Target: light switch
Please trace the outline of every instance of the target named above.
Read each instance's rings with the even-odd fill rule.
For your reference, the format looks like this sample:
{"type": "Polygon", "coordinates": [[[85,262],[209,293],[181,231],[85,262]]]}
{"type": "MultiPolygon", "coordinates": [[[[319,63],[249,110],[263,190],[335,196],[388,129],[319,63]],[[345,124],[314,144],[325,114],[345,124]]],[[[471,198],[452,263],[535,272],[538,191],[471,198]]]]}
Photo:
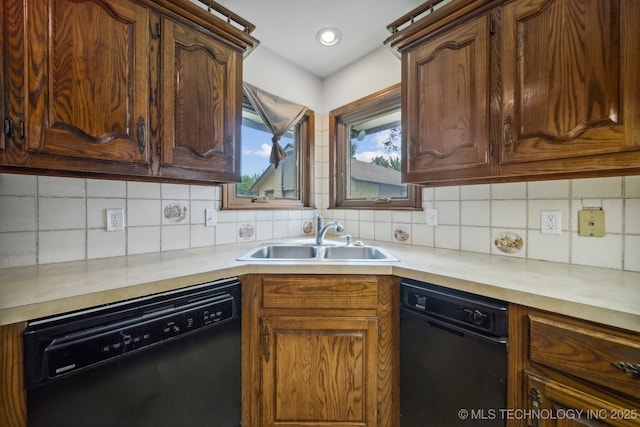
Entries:
{"type": "Polygon", "coordinates": [[[579,234],[581,236],[601,237],[605,236],[605,217],[603,209],[584,209],[578,212],[579,234]]]}

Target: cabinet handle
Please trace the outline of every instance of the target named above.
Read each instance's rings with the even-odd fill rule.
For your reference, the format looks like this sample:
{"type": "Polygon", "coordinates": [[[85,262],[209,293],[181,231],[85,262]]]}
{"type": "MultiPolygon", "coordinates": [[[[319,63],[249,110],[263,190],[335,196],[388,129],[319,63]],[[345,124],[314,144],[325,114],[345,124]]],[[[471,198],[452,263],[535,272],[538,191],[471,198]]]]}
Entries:
{"type": "Polygon", "coordinates": [[[266,362],[269,362],[270,358],[269,342],[270,340],[270,332],[268,327],[265,327],[262,338],[263,344],[263,352],[266,362]]]}
{"type": "Polygon", "coordinates": [[[503,127],[503,142],[506,153],[510,153],[512,147],[513,141],[513,131],[512,129],[513,125],[512,116],[507,116],[504,122],[503,127]]]}
{"type": "Polygon", "coordinates": [[[534,416],[530,420],[529,427],[539,427],[539,420],[536,416],[542,404],[542,400],[540,392],[537,388],[533,387],[530,391],[528,398],[529,402],[530,401],[534,416]]]}
{"type": "Polygon", "coordinates": [[[146,130],[144,117],[140,116],[137,121],[138,131],[138,148],[141,155],[144,155],[146,147],[146,130]]]}
{"type": "Polygon", "coordinates": [[[640,379],[640,364],[635,364],[630,362],[618,361],[616,362],[612,362],[613,365],[624,373],[636,379],[640,379]]]}
{"type": "Polygon", "coordinates": [[[13,138],[14,134],[14,130],[13,121],[11,118],[6,118],[4,122],[4,132],[7,138],[13,138]]]}

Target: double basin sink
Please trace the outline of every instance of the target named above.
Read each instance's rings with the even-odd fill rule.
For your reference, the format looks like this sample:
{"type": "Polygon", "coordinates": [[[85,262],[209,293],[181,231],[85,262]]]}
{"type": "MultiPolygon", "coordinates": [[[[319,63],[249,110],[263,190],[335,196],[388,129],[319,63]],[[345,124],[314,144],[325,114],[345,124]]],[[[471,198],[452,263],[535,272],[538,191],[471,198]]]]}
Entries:
{"type": "Polygon", "coordinates": [[[237,259],[247,261],[263,261],[267,260],[278,261],[371,261],[377,262],[394,261],[399,260],[380,247],[368,245],[331,245],[329,244],[319,245],[308,243],[277,243],[275,244],[266,244],[253,249],[237,259]]]}

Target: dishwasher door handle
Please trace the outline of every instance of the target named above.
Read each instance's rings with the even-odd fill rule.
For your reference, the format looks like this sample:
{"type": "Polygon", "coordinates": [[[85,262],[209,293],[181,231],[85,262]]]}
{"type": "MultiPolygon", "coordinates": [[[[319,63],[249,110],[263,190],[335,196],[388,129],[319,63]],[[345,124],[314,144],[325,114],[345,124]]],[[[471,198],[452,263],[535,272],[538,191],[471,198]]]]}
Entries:
{"type": "Polygon", "coordinates": [[[462,327],[458,325],[447,322],[441,320],[426,314],[417,312],[401,306],[400,311],[408,316],[417,318],[423,320],[431,326],[436,327],[447,332],[471,336],[487,342],[499,345],[507,345],[507,337],[496,337],[487,335],[462,327]]]}

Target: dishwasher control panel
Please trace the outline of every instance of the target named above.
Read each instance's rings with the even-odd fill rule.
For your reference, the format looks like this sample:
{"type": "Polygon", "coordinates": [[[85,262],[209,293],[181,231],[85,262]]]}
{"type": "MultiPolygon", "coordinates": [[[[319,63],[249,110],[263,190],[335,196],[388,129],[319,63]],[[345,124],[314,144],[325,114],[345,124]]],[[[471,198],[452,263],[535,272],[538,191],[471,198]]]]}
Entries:
{"type": "Polygon", "coordinates": [[[91,309],[81,313],[74,313],[34,322],[28,327],[24,335],[25,351],[25,386],[29,389],[57,378],[169,341],[205,328],[239,318],[239,281],[220,289],[214,287],[194,290],[191,294],[171,294],[165,297],[142,298],[140,302],[132,301],[121,306],[91,309]]]}
{"type": "Polygon", "coordinates": [[[437,318],[450,323],[457,324],[496,336],[505,336],[507,332],[507,306],[505,302],[461,291],[454,290],[431,284],[406,279],[401,282],[401,305],[407,309],[437,318]]]}

